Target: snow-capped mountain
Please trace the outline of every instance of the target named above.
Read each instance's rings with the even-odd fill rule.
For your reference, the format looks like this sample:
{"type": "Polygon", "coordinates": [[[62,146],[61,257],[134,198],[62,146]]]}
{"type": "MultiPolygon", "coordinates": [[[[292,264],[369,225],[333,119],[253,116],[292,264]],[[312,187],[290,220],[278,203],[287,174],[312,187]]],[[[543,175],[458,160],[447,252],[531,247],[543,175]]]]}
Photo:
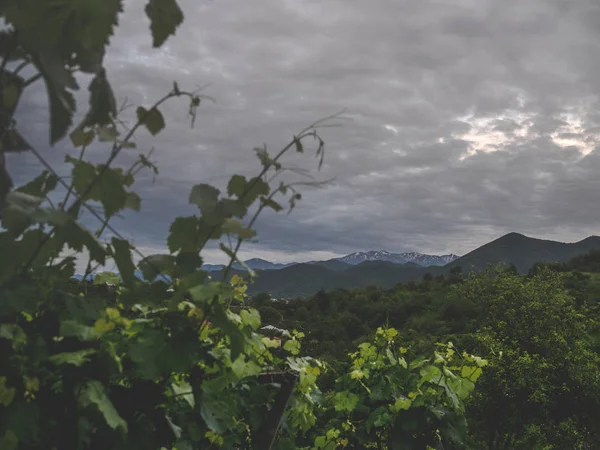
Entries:
{"type": "Polygon", "coordinates": [[[416,252],[398,253],[393,253],[381,250],[379,251],[357,252],[339,258],[335,258],[335,260],[351,265],[356,265],[366,261],[385,261],[398,264],[414,263],[423,266],[443,266],[459,258],[455,254],[442,255],[429,255],[416,252]]]}

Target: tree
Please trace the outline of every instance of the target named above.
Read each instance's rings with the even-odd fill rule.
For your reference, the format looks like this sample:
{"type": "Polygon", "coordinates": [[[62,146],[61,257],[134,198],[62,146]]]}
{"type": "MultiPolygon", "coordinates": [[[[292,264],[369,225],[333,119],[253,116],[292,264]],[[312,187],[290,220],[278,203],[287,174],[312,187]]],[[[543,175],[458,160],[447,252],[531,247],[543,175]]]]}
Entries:
{"type": "Polygon", "coordinates": [[[596,324],[564,289],[561,275],[548,269],[541,269],[529,279],[497,269],[469,277],[464,284],[456,286],[453,294],[477,303],[482,310],[478,340],[481,346],[479,350],[489,355],[490,365],[470,406],[469,417],[477,448],[494,449],[598,448],[600,441],[597,419],[600,415],[600,356],[592,350],[587,334],[596,324]]]}

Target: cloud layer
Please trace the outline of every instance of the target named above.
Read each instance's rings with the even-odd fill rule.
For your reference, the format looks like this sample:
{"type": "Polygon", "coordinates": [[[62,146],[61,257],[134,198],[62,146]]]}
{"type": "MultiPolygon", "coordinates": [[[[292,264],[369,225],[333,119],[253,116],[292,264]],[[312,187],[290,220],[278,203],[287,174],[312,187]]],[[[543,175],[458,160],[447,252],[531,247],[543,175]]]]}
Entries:
{"type": "MultiPolygon", "coordinates": [[[[349,119],[342,127],[322,130],[328,151],[320,178],[336,177],[336,182],[320,190],[305,189],[303,199],[291,216],[267,214],[258,222],[259,242],[248,247],[245,254],[286,261],[375,249],[462,254],[509,231],[564,241],[577,240],[597,232],[600,216],[596,207],[600,184],[600,76],[600,3],[594,0],[451,0],[257,0],[249,3],[232,0],[179,0],[187,20],[161,50],[152,49],[142,0],[127,1],[127,8],[107,57],[109,76],[119,99],[147,106],[178,81],[182,88],[210,84],[203,92],[217,99],[200,107],[195,129],[190,129],[185,103],[166,106],[167,128],[153,140],[142,132],[138,139],[139,148],[156,148],[153,157],[162,172],[154,184],[148,174],[139,184],[144,202],[142,214],[130,215],[114,224],[147,251],[163,247],[171,218],[191,211],[186,195],[193,183],[210,182],[222,186],[232,173],[252,175],[259,167],[251,149],[264,143],[274,152],[307,124],[344,108],[349,119]]],[[[28,93],[19,115],[32,126],[35,144],[44,148],[49,160],[58,165],[69,150],[68,144],[47,149],[45,97],[42,89],[28,93]]],[[[40,169],[28,154],[11,157],[10,166],[20,182],[40,169]]],[[[314,169],[317,162],[308,155],[293,155],[288,163],[314,169]]],[[[99,160],[106,149],[98,148],[93,156],[99,160]]]]}

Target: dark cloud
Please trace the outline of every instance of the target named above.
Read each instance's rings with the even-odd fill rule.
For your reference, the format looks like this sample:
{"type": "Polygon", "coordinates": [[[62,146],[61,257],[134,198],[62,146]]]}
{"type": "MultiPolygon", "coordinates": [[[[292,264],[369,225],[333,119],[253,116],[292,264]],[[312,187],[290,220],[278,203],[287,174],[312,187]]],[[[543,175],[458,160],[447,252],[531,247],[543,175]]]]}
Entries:
{"type": "MultiPolygon", "coordinates": [[[[336,177],[336,182],[320,190],[304,189],[304,199],[290,216],[267,214],[258,222],[259,243],[247,247],[249,253],[282,261],[373,249],[464,253],[508,231],[568,241],[597,232],[596,197],[599,189],[600,150],[596,150],[600,133],[600,4],[594,0],[461,0],[377,0],[261,0],[247,3],[233,0],[180,0],[187,21],[161,51],[153,50],[141,0],[129,1],[107,59],[109,76],[120,99],[127,97],[132,104],[149,104],[178,81],[183,88],[211,84],[203,91],[218,101],[201,105],[195,128],[190,130],[186,105],[176,101],[164,108],[168,128],[154,139],[142,132],[137,140],[141,149],[155,148],[154,158],[162,171],[155,184],[147,174],[140,181],[144,213],[114,223],[146,250],[164,247],[171,217],[192,212],[186,198],[193,183],[210,182],[222,187],[233,173],[254,174],[259,167],[251,149],[264,143],[275,151],[308,123],[345,108],[352,121],[339,128],[323,129],[328,153],[320,178],[336,177]]],[[[69,150],[67,143],[50,150],[46,141],[46,99],[40,89],[29,93],[19,113],[50,160],[58,165],[69,150]]],[[[21,181],[38,167],[29,155],[20,155],[10,159],[11,168],[21,181]]],[[[293,155],[288,163],[307,168],[317,167],[309,155],[293,155]]],[[[92,157],[99,160],[108,150],[94,147],[92,157]]],[[[123,163],[137,153],[122,156],[123,163]]]]}

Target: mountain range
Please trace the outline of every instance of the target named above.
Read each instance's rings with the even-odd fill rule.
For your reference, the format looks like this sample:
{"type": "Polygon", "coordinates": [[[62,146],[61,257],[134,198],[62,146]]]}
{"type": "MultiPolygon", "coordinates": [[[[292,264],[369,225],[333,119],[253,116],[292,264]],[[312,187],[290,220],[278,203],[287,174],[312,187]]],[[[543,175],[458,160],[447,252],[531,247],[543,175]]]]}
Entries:
{"type": "MultiPolygon", "coordinates": [[[[404,264],[411,263],[421,267],[438,266],[443,266],[459,258],[456,254],[440,255],[442,256],[424,254],[416,252],[398,253],[393,253],[382,250],[377,251],[359,252],[348,254],[348,255],[323,261],[311,261],[303,263],[295,262],[285,264],[279,263],[275,263],[259,258],[255,258],[244,261],[247,266],[256,271],[261,270],[278,270],[300,264],[309,264],[318,265],[329,268],[333,270],[343,270],[351,266],[357,265],[367,261],[384,261],[396,264],[404,264]]],[[[204,264],[201,269],[211,272],[223,270],[225,265],[204,264]]],[[[233,263],[232,268],[238,270],[244,270],[244,267],[238,263],[233,263]]]]}
{"type": "MultiPolygon", "coordinates": [[[[369,286],[378,286],[382,288],[391,288],[399,283],[418,280],[428,273],[434,276],[447,274],[454,268],[460,267],[464,271],[479,271],[495,264],[513,264],[519,273],[527,273],[536,262],[564,262],[594,250],[600,250],[600,236],[592,236],[574,243],[567,243],[534,238],[517,233],[509,233],[474,250],[460,257],[452,254],[439,256],[416,253],[392,253],[385,251],[358,252],[341,257],[323,261],[312,261],[300,263],[279,264],[256,258],[244,262],[259,274],[248,287],[248,294],[268,292],[275,298],[295,298],[311,295],[321,289],[328,290],[339,288],[351,288],[369,286]]],[[[204,265],[203,269],[209,271],[213,280],[222,279],[224,266],[220,265],[204,265]]],[[[234,264],[232,272],[244,277],[248,275],[240,264],[234,264]]],[[[142,277],[138,271],[137,276],[142,277]]]]}
{"type": "MultiPolygon", "coordinates": [[[[277,270],[257,270],[258,276],[249,286],[248,293],[268,292],[276,298],[292,298],[310,295],[321,289],[328,291],[337,288],[353,288],[373,285],[383,288],[391,288],[399,283],[421,279],[427,272],[434,276],[448,274],[454,267],[461,267],[463,271],[479,271],[496,264],[513,264],[520,273],[525,273],[537,262],[564,262],[576,256],[600,249],[600,237],[592,236],[575,243],[565,243],[528,237],[518,233],[509,233],[460,257],[453,255],[441,256],[436,258],[446,258],[450,261],[444,265],[421,265],[409,260],[403,263],[389,257],[387,252],[376,252],[358,253],[327,261],[294,264],[277,270]]],[[[214,280],[221,278],[222,273],[217,271],[211,274],[214,280]]],[[[244,276],[244,272],[238,271],[239,275],[244,276]]]]}

